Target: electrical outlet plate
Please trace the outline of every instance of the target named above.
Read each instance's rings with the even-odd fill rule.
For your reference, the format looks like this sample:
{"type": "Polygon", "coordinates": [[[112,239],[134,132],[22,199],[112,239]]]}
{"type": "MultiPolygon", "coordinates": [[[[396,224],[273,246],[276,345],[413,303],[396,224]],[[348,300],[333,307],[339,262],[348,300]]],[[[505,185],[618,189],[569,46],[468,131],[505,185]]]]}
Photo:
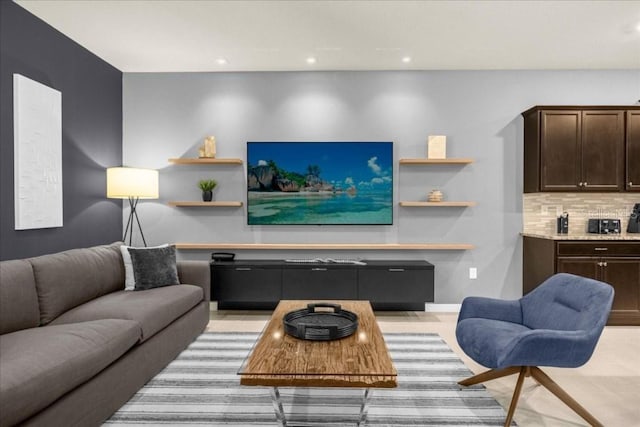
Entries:
{"type": "Polygon", "coordinates": [[[472,279],[477,279],[477,268],[473,267],[472,267],[470,268],[469,269],[469,278],[472,279]]]}

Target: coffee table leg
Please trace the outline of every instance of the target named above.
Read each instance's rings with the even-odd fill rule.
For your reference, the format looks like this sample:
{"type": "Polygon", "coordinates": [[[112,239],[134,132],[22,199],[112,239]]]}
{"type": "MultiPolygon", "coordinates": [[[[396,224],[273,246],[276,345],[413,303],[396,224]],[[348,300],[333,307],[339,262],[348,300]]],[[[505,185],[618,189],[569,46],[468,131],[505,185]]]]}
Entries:
{"type": "Polygon", "coordinates": [[[285,427],[287,426],[285,414],[283,410],[280,393],[278,387],[272,387],[270,390],[272,401],[277,421],[279,426],[285,427]]]}
{"type": "Polygon", "coordinates": [[[356,426],[364,426],[366,422],[367,415],[369,407],[370,399],[372,393],[370,388],[366,388],[364,391],[362,402],[360,410],[360,414],[359,419],[356,426]]]}

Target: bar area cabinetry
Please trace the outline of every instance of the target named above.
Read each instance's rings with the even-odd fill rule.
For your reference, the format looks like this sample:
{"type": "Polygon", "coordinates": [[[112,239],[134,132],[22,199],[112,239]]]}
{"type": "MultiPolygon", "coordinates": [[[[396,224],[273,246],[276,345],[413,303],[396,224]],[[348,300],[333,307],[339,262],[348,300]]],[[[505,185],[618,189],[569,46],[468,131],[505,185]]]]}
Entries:
{"type": "Polygon", "coordinates": [[[525,236],[523,242],[524,261],[523,266],[523,295],[529,292],[554,273],[570,273],[602,281],[610,284],[614,287],[615,295],[612,310],[607,325],[640,325],[640,241],[607,240],[593,241],[559,240],[529,237],[525,236]]]}

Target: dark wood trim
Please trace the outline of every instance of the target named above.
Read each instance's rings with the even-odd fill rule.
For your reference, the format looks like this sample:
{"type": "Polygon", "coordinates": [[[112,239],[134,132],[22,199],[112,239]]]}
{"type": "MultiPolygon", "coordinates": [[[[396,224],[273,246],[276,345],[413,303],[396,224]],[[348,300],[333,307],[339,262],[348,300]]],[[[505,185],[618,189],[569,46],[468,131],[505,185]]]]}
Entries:
{"type": "Polygon", "coordinates": [[[523,116],[530,114],[532,112],[542,110],[570,110],[574,109],[585,110],[636,110],[640,111],[640,105],[536,105],[522,112],[523,116]]]}
{"type": "Polygon", "coordinates": [[[523,239],[523,295],[528,293],[538,286],[545,280],[554,274],[556,270],[555,259],[555,240],[530,237],[525,236],[523,239]]]}

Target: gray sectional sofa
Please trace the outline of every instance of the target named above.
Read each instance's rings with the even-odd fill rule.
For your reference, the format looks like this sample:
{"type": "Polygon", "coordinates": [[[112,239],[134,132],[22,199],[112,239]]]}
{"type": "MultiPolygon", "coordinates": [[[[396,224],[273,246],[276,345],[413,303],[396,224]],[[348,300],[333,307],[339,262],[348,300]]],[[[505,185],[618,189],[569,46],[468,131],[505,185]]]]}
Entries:
{"type": "Polygon", "coordinates": [[[0,262],[0,426],[26,425],[43,426],[97,426],[118,409],[140,388],[171,361],[206,328],[209,318],[210,282],[209,264],[205,261],[183,261],[176,264],[181,285],[167,286],[141,291],[124,291],[125,274],[119,242],[105,246],[73,250],[27,259],[0,262]]]}

